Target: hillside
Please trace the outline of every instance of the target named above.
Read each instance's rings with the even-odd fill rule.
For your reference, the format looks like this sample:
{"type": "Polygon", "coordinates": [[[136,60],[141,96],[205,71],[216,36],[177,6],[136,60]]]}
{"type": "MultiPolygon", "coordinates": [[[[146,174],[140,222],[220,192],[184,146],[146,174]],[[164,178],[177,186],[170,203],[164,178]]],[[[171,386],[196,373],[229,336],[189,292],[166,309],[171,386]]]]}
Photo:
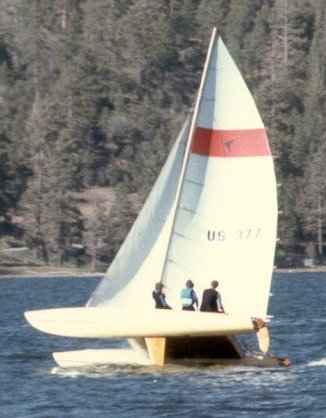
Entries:
{"type": "Polygon", "coordinates": [[[55,0],[30,1],[24,0],[0,0],[0,248],[22,245],[30,249],[35,263],[46,263],[55,265],[78,264],[107,265],[117,251],[157,175],[195,97],[212,27],[216,27],[244,77],[255,99],[268,133],[277,172],[280,216],[278,226],[277,265],[300,265],[306,256],[323,264],[326,238],[326,135],[326,76],[326,2],[322,0],[264,1],[242,0],[151,1],[55,0]]]}

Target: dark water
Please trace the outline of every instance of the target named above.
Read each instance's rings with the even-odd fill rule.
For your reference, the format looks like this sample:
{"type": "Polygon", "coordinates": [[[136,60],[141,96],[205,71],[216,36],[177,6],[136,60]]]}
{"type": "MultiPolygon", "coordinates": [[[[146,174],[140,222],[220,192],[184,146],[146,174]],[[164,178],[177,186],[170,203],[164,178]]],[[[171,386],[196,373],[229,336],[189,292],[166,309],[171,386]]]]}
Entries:
{"type": "MultiPolygon", "coordinates": [[[[249,367],[178,367],[163,369],[148,367],[115,366],[84,371],[58,369],[51,357],[51,352],[75,349],[104,347],[103,342],[63,338],[42,334],[32,329],[25,321],[23,314],[25,310],[64,306],[84,305],[99,279],[91,278],[1,279],[0,284],[1,315],[0,320],[0,406],[0,418],[57,418],[138,417],[142,418],[159,417],[281,417],[324,418],[326,414],[326,394],[325,371],[326,361],[325,304],[326,274],[316,273],[274,275],[269,313],[274,315],[270,330],[272,340],[271,352],[283,357],[290,357],[293,363],[291,367],[268,369],[249,367]]],[[[121,346],[121,342],[115,341],[108,344],[113,347],[121,346]]]]}

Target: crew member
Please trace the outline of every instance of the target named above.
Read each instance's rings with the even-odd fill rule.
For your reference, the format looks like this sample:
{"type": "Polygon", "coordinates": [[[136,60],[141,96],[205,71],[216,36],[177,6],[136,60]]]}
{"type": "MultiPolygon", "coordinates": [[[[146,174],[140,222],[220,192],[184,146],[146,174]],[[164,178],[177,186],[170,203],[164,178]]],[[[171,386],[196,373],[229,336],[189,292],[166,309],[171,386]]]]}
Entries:
{"type": "Polygon", "coordinates": [[[207,289],[205,289],[203,293],[202,300],[200,308],[200,311],[207,312],[212,312],[223,313],[225,312],[222,304],[221,297],[220,293],[216,290],[219,284],[218,281],[214,280],[211,283],[211,288],[207,289]]]}
{"type": "Polygon", "coordinates": [[[152,293],[152,296],[155,301],[155,308],[160,309],[172,309],[167,303],[165,299],[165,295],[162,291],[163,289],[163,285],[160,281],[155,284],[155,288],[152,293]]]}
{"type": "Polygon", "coordinates": [[[198,299],[196,294],[193,288],[194,288],[194,284],[191,280],[187,280],[185,287],[181,292],[181,296],[182,310],[196,311],[195,306],[198,310],[198,299]]]}

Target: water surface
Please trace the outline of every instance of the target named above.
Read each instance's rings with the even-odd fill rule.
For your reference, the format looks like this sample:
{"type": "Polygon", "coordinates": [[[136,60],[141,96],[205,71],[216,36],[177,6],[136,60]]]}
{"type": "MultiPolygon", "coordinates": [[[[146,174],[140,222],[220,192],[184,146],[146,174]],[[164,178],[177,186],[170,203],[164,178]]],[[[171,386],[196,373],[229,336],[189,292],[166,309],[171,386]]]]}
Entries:
{"type": "Polygon", "coordinates": [[[2,418],[72,418],[135,417],[139,418],[172,417],[269,417],[324,418],[326,408],[325,395],[326,391],[325,374],[326,357],[325,306],[326,274],[320,273],[274,274],[269,312],[274,318],[269,327],[271,336],[271,352],[281,357],[291,357],[292,367],[267,369],[251,367],[191,367],[171,366],[164,368],[113,364],[108,367],[100,367],[79,371],[75,369],[64,370],[57,367],[51,356],[51,352],[86,348],[123,347],[125,342],[61,338],[40,333],[29,326],[22,315],[25,310],[84,305],[100,279],[92,278],[13,278],[0,280],[1,315],[0,320],[0,363],[1,379],[0,400],[2,418]]]}

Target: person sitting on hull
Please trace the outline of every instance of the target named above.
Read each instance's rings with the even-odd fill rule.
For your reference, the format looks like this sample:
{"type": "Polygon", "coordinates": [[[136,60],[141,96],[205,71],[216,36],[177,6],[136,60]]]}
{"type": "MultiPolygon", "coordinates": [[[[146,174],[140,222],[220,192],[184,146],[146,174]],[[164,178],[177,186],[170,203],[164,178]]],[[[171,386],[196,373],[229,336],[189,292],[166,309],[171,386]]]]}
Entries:
{"type": "Polygon", "coordinates": [[[155,308],[158,309],[172,309],[167,303],[165,299],[165,295],[162,291],[163,289],[163,285],[160,281],[155,284],[155,288],[152,293],[152,296],[155,301],[155,308]]]}
{"type": "Polygon", "coordinates": [[[194,288],[194,284],[191,280],[187,280],[185,284],[185,288],[181,290],[181,296],[182,310],[195,311],[195,306],[198,310],[198,299],[196,294],[193,288],[194,288]]]}
{"type": "Polygon", "coordinates": [[[216,289],[219,285],[218,281],[214,280],[211,283],[211,288],[207,289],[205,289],[203,293],[202,300],[200,308],[200,311],[205,312],[210,312],[225,313],[222,303],[220,294],[216,289]]]}

